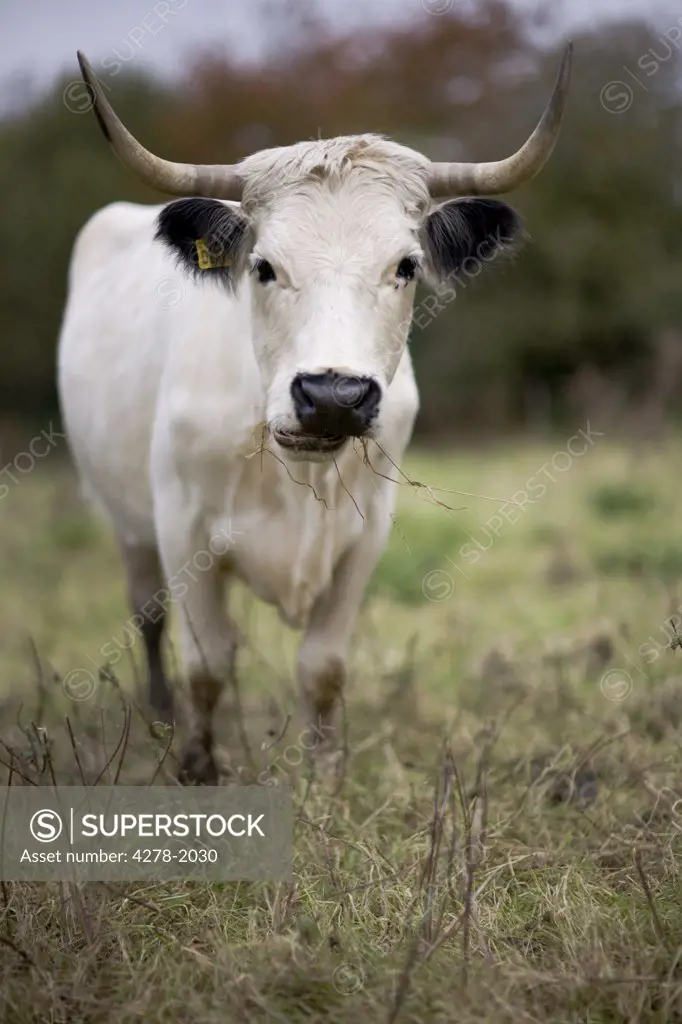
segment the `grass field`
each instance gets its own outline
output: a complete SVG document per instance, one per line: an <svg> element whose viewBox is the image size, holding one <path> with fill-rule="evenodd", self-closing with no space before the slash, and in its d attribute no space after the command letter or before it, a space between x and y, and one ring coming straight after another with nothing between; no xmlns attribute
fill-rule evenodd
<svg viewBox="0 0 682 1024"><path fill-rule="evenodd" d="M90 884L79 889L50 884L5 883L0 918L0 1019L9 1022L316 1022L596 1022L682 1020L682 954L680 722L682 718L682 653L668 647L682 600L682 442L629 446L592 433L587 441L554 441L408 459L395 530L364 605L346 700L347 743L337 782L308 782L295 754L298 731L292 669L296 637L246 594L236 594L235 613L246 636L238 670L248 746L257 768L296 788L295 883ZM0 503L0 681L3 697L0 756L8 763L10 747L25 774L36 781L47 760L59 777L78 784L81 769L90 782L103 770L102 708L111 754L125 717L117 686L133 696L142 670L141 644L89 693L78 672L96 672L103 644L120 635L130 614L112 540L80 504L72 475L54 453L12 487ZM134 705L119 781L150 781L167 741L148 737ZM235 770L250 764L228 706L221 719L222 758ZM172 770L172 750L159 771Z"/></svg>

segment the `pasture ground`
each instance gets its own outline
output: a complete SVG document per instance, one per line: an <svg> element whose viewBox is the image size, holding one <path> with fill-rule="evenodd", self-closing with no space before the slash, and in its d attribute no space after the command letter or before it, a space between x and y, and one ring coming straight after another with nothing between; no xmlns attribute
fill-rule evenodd
<svg viewBox="0 0 682 1024"><path fill-rule="evenodd" d="M0 1019L6 1022L133 1022L345 1023L682 1021L682 927L680 729L682 718L682 664L668 620L682 604L682 442L634 446L596 436L583 455L566 455L568 439L436 456L413 454L405 469L412 480L472 496L404 486L395 529L364 606L346 701L347 742L336 783L309 781L296 753L300 734L291 679L295 639L269 611L239 592L232 607L246 637L238 668L244 726L255 767L296 788L295 884L91 884L75 890L52 884L5 883L0 894ZM71 471L54 454L17 482L0 503L0 683L3 698L0 755L35 780L48 761L59 778L77 783L80 769L91 782L105 768L101 711L113 738L126 722L119 687L132 696L142 668L141 644L136 644L87 699L78 671L100 663L102 646L120 636L130 615L113 543L78 500ZM173 751L157 769L166 740L149 738L134 702L119 781L145 782L173 767ZM229 706L222 717L223 759L235 770L250 764ZM524 489L534 499L515 512L501 503Z"/></svg>

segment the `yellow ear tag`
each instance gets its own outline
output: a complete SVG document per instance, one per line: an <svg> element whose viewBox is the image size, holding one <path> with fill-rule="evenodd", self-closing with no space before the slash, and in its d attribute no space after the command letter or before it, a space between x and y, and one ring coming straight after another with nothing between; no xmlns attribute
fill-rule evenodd
<svg viewBox="0 0 682 1024"><path fill-rule="evenodd" d="M220 260L214 260L207 247L203 239L197 239L195 243L197 251L198 263L199 269L206 270L229 267L233 261L227 257Z"/></svg>

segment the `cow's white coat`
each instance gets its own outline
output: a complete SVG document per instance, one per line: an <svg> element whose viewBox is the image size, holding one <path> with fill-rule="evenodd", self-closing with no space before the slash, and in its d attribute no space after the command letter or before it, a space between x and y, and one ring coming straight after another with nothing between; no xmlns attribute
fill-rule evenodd
<svg viewBox="0 0 682 1024"><path fill-rule="evenodd" d="M419 255L418 226L428 209L427 160L419 154L373 136L306 143L253 155L241 164L246 183L242 207L256 230L254 252L274 264L279 282L263 287L247 270L233 295L214 283L196 284L152 237L160 208L116 203L96 213L80 232L73 254L59 352L59 389L68 438L85 490L128 548L158 546L166 577L170 579L216 536L230 530L235 542L223 563L264 600L275 604L287 624L305 630L300 652L300 674L310 683L338 658L343 663L363 592L386 542L396 498L396 472L373 441L367 442L368 468L359 441L351 442L331 461L289 461L268 433L267 425L294 425L289 387L295 372L332 369L379 380L384 394L373 436L398 465L411 436L419 398L405 343L415 284L396 283L395 266L404 255ZM189 677L208 663L213 674L225 673L233 645L213 571L199 573L179 600L183 663Z"/></svg>

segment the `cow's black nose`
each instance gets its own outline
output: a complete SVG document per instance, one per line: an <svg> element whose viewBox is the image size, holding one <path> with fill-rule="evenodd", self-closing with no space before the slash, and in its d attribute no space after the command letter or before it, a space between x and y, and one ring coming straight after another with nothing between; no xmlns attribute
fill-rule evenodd
<svg viewBox="0 0 682 1024"><path fill-rule="evenodd" d="M381 388L373 378L347 376L333 372L317 374L300 374L295 377L290 387L295 411L303 432L314 436L359 437L366 433L377 414L381 397Z"/></svg>

